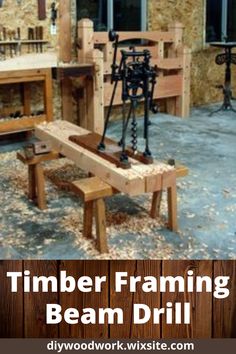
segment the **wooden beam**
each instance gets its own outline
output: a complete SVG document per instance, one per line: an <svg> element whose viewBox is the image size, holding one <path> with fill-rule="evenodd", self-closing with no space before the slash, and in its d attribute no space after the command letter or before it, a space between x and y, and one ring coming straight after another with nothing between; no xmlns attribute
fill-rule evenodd
<svg viewBox="0 0 236 354"><path fill-rule="evenodd" d="M47 119L46 115L42 115L29 117L23 117L19 119L12 119L8 121L1 121L0 126L0 135L3 134L24 131L31 130L35 127L34 126L43 122Z"/></svg>
<svg viewBox="0 0 236 354"><path fill-rule="evenodd" d="M60 0L59 7L59 44L58 42L59 48L59 61L65 62L69 62L71 61L72 51L72 38L71 29L71 0L67 0L67 1Z"/></svg>
<svg viewBox="0 0 236 354"><path fill-rule="evenodd" d="M38 0L38 19L41 20L45 20L46 18L46 0Z"/></svg>
<svg viewBox="0 0 236 354"><path fill-rule="evenodd" d="M71 0L64 1L60 0L59 9L59 58L59 62L69 63L72 59L72 44L71 21ZM72 89L72 83L70 78L65 78L61 83L62 105L62 119L72 121L73 119L73 112Z"/></svg>
<svg viewBox="0 0 236 354"><path fill-rule="evenodd" d="M124 41L134 39L139 39L148 40L156 43L157 42L162 41L167 43L171 43L174 42L175 38L175 32L173 31L163 32L165 31L154 31L142 32L138 31L140 32L118 32L119 36L119 41ZM94 35L94 42L97 44L106 44L110 41L108 37L107 32L95 32Z"/></svg>
<svg viewBox="0 0 236 354"><path fill-rule="evenodd" d="M154 96L155 99L158 99L170 97L174 97L181 96L182 92L183 81L183 77L182 74L178 74L180 75L172 75L160 77L158 79L158 83L155 89ZM105 107L109 106L113 86L109 83L111 82L108 82L104 83L104 103ZM114 105L120 105L122 102L121 97L122 87L120 82L117 87L116 95L114 101Z"/></svg>
<svg viewBox="0 0 236 354"><path fill-rule="evenodd" d="M70 78L66 78L61 81L61 85L62 105L62 119L68 121L72 122L73 120L73 109L72 90L72 81Z"/></svg>
<svg viewBox="0 0 236 354"><path fill-rule="evenodd" d="M84 76L93 76L94 74L94 66L91 64L80 64L72 65L74 64L69 64L67 65L59 66L52 68L52 73L53 79L60 80L71 77L72 78Z"/></svg>
<svg viewBox="0 0 236 354"><path fill-rule="evenodd" d="M84 135L89 133L89 131L65 121L57 121L36 127L35 133L38 138L42 140L47 140L51 142L54 149L58 150L62 155L67 157L76 163L82 169L100 178L119 191L131 195L138 195L143 193L156 191L156 185L152 180L169 171L172 172L175 171L169 166L160 162L155 161L155 163L150 165L144 165L137 161L130 158L131 166L130 170L125 170L118 168L113 164L99 156L76 144L70 141L69 137L73 135ZM165 187L169 187L167 180L165 177L165 183Z"/></svg>

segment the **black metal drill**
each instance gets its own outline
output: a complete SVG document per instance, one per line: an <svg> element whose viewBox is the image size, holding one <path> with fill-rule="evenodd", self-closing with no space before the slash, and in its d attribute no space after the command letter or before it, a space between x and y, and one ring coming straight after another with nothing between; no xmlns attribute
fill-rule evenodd
<svg viewBox="0 0 236 354"><path fill-rule="evenodd" d="M157 68L150 65L151 54L149 50L136 51L135 47L130 47L129 50L121 50L121 59L119 65L117 63L117 58L119 42L119 35L113 31L109 31L109 40L114 42L114 52L111 77L111 82L114 86L106 117L103 135L100 143L98 147L98 151L106 151L105 139L109 121L111 114L118 83L121 82L122 88L122 97L123 106L122 111L123 115L122 128L122 136L119 144L122 148L120 159L124 167L129 164L128 157L126 150L126 137L130 119L131 121L132 140L131 141L134 156L137 151L138 138L137 135L137 123L136 116L137 106L140 101L144 101L144 138L146 142L145 150L143 153L144 162L149 163L153 162L152 154L149 147L149 124L150 126L149 114L150 110L154 113L158 113L153 99L156 82L157 72ZM130 103L130 108L127 115L126 108L127 103Z"/></svg>

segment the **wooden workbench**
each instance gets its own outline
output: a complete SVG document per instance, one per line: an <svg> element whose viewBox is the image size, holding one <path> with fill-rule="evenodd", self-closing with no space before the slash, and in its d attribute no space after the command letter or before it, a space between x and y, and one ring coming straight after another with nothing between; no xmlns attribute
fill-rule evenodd
<svg viewBox="0 0 236 354"><path fill-rule="evenodd" d="M0 62L0 85L13 84L21 84L22 104L20 111L23 117L19 118L6 120L4 119L0 119L0 134L2 134L30 130L34 128L34 126L45 121L49 122L53 120L53 107L52 102L53 98L52 87L52 82L51 67L56 65L57 61L56 53L37 53L37 55L31 54L24 55ZM45 113L38 115L31 116L31 101L32 91L30 85L33 82L43 82L43 88L44 112ZM14 113L14 108L8 107L9 113Z"/></svg>
<svg viewBox="0 0 236 354"><path fill-rule="evenodd" d="M131 196L154 192L160 189L160 183L163 187L168 186L168 182L172 175L176 173L176 169L164 163L156 161L150 165L146 165L136 160L130 159L131 163L131 168L127 170L117 167L112 163L80 146L70 141L69 137L73 135L84 135L89 133L88 131L82 128L65 121L57 121L55 122L41 125L36 127L35 133L37 138L50 141L55 149L65 156L74 161L80 168L97 176L119 191L127 194ZM187 174L187 169L182 168L179 173L182 175Z"/></svg>

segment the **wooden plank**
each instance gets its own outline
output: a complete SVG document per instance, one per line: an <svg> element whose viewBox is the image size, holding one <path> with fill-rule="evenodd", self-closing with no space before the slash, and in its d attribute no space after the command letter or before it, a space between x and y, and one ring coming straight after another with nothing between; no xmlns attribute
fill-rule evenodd
<svg viewBox="0 0 236 354"><path fill-rule="evenodd" d="M130 163L123 164L121 160L122 148L117 142L111 139L107 138L104 139L104 143L107 148L103 151L98 151L98 147L102 139L102 135L95 133L92 133L84 135L74 135L68 138L69 140L86 149L112 163L117 167L121 167L125 169L130 168ZM135 155L131 147L126 147L126 154L134 160L136 160L144 164L150 164L152 163L151 159L144 158L143 153L136 151Z"/></svg>
<svg viewBox="0 0 236 354"><path fill-rule="evenodd" d="M24 77L17 77L13 78L9 77L10 78L4 78L4 82L1 82L2 80L0 77L0 83L3 84L10 84L21 83L25 81L26 82L31 82L44 81L44 76L42 75L38 75L40 76L31 76L24 80Z"/></svg>
<svg viewBox="0 0 236 354"><path fill-rule="evenodd" d="M183 68L183 63L182 58L164 58L162 59L152 59L151 63L153 66L157 65L158 69L165 70L179 70Z"/></svg>
<svg viewBox="0 0 236 354"><path fill-rule="evenodd" d="M230 276L230 281L227 287L229 289L230 293L228 297L224 299L213 299L214 308L213 315L213 338L236 338L236 306L235 302L236 296L236 261L214 261L214 277L221 276Z"/></svg>
<svg viewBox="0 0 236 354"><path fill-rule="evenodd" d="M8 59L4 61L0 61L0 75L2 76L3 72L7 72L11 71L13 73L17 73L22 70L35 70L54 67L57 66L58 58L58 56L56 52L46 52L44 53L37 53L37 55L34 54L36 53L27 54L23 54L20 56Z"/></svg>
<svg viewBox="0 0 236 354"><path fill-rule="evenodd" d="M58 80L62 80L69 77L72 78L84 76L90 76L94 75L94 65L90 64L78 64L76 65L60 66L52 68L52 74L54 79Z"/></svg>
<svg viewBox="0 0 236 354"><path fill-rule="evenodd" d="M67 293L60 293L60 304L64 312L67 308L75 308L80 311L83 307L83 292L75 291L69 294ZM84 338L84 325L80 322L75 325L70 325L63 321L59 324L59 337L62 338L80 338L80 339ZM68 276L72 276L76 279L80 276L84 276L84 269L85 265L84 264L85 262L81 260L72 261L72 260L67 261L63 260L64 261L60 261L59 268L60 271L66 271ZM90 304L91 308L94 304Z"/></svg>
<svg viewBox="0 0 236 354"><path fill-rule="evenodd" d="M0 284L1 282L0 291L0 338L24 338L23 317L23 290L22 279L18 280L18 293L12 293L11 291L10 278L6 277L7 272L22 272L22 261L14 261L7 260L3 261L0 261Z"/></svg>
<svg viewBox="0 0 236 354"><path fill-rule="evenodd" d="M143 325L132 325L131 332L131 338L137 338L154 339L161 338L161 324L159 325L155 324L154 326L150 321ZM161 308L161 300L160 291L155 292L151 293L144 293L141 288L140 283L137 287L137 291L133 297L133 303L139 303L149 305L150 309L155 308ZM137 261L137 267L136 274L141 276L142 278L146 276L153 276L158 278L161 274L161 261L154 260L152 261Z"/></svg>
<svg viewBox="0 0 236 354"><path fill-rule="evenodd" d="M41 22L41 20L45 20L46 18L46 0L38 0L38 18Z"/></svg>
<svg viewBox="0 0 236 354"><path fill-rule="evenodd" d="M169 32L154 31L142 32L138 31L136 32L117 32L119 35L119 41L125 41L135 39L139 39L148 40L153 42L157 42L162 41L168 43L172 43L174 40L174 32L168 31ZM94 32L93 38L95 44L106 44L109 42L108 33L106 32Z"/></svg>
<svg viewBox="0 0 236 354"><path fill-rule="evenodd" d="M172 302L173 304L177 302L190 302L191 306L191 325L167 325L165 316L163 317L162 328L162 338L211 338L212 308L212 294L203 292L194 294L188 293L171 293L168 291L162 294L162 305L165 306L167 302ZM199 275L212 277L212 261L185 261L163 261L162 271L162 275L167 276L186 276L188 270L193 270L194 276Z"/></svg>
<svg viewBox="0 0 236 354"><path fill-rule="evenodd" d="M58 304L59 298L57 293L47 292L49 293L38 292L40 293L25 293L24 300L24 322L25 338L58 338L58 325L46 325L46 305L51 303ZM48 261L44 260L42 261L24 261L24 271L29 270L32 276L53 276L57 277L58 272L57 261Z"/></svg>
<svg viewBox="0 0 236 354"><path fill-rule="evenodd" d="M1 121L0 124L0 134L3 134L12 132L30 130L34 129L35 126L46 121L46 115L38 115L40 116L27 117L23 117L19 119L14 119L7 121Z"/></svg>
<svg viewBox="0 0 236 354"><path fill-rule="evenodd" d="M154 96L155 99L159 99L163 98L179 96L182 94L182 79L183 81L182 75L170 75L166 76L160 77L157 80L157 84L155 89ZM104 103L105 107L109 106L113 86L109 83L111 82L106 82L104 85L104 91L105 89L104 98ZM118 84L116 95L114 101L114 105L120 105L122 102L121 98L121 94L122 88L120 84Z"/></svg>
<svg viewBox="0 0 236 354"><path fill-rule="evenodd" d="M27 81L30 80L35 77L38 77L42 79L43 80L48 71L48 69L41 69L37 68L39 69L35 69L17 70L19 69L8 71L0 71L0 82L4 83L5 81L3 80L7 79L11 79L15 80L18 78L22 79L21 80L21 82L24 82L24 78L25 78L25 82L29 82Z"/></svg>
<svg viewBox="0 0 236 354"><path fill-rule="evenodd" d="M161 75L162 77L163 70L181 70L183 67L183 62L182 58L156 58L158 59L152 58L151 63L152 66L157 66L159 76L158 77L158 81ZM105 62L104 63L104 75L110 75L111 73L111 67L112 61L107 61Z"/></svg>
<svg viewBox="0 0 236 354"><path fill-rule="evenodd" d="M71 39L72 41L71 28L71 0L64 1L60 0L59 5L59 57L59 61L66 62L70 62L72 57L72 46Z"/></svg>
<svg viewBox="0 0 236 354"><path fill-rule="evenodd" d="M110 308L119 308L123 309L124 315L124 324L118 324L110 325L110 338L119 338L128 339L132 337L133 325L132 327L133 305L133 297L130 292L128 287L123 287L121 293L115 292L115 272L127 272L129 276L135 275L137 270L137 261L111 261L110 264Z"/></svg>
<svg viewBox="0 0 236 354"><path fill-rule="evenodd" d="M21 152L17 152L17 158L22 162L27 164L28 165L35 165L35 164L47 161L55 160L60 158L61 157L59 153L55 151L51 151L50 153L40 155L36 155L31 159L27 159L25 155L24 151L19 151Z"/></svg>
<svg viewBox="0 0 236 354"><path fill-rule="evenodd" d="M92 307L96 310L96 314L98 314L98 308L105 308L109 307L109 284L108 286L109 280L109 268L108 261L86 261L84 269L84 275L89 275L93 280L95 276L107 276L107 282L102 284L102 293L98 292L84 293L83 300L83 306L84 308L88 307ZM84 334L85 338L96 339L105 339L109 337L108 324L106 323L104 324L93 324L84 326Z"/></svg>
<svg viewBox="0 0 236 354"><path fill-rule="evenodd" d="M52 78L51 69L48 69L45 76L44 87L44 106L47 119L48 122L51 122L53 119L53 99L52 82Z"/></svg>
<svg viewBox="0 0 236 354"><path fill-rule="evenodd" d="M91 178L86 178L76 181L74 181L71 185L71 189L82 198L84 202L92 201L97 199L104 198L110 196L112 196L115 192L111 186L101 180L100 178L96 177L89 177Z"/></svg>

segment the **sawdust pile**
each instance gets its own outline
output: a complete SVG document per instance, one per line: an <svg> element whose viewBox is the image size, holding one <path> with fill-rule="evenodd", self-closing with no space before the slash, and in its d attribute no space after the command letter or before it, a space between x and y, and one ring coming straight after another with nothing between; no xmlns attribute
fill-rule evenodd
<svg viewBox="0 0 236 354"><path fill-rule="evenodd" d="M135 246L140 245L142 252L142 258L151 259L169 259L173 258L174 250L173 246L167 243L164 237L158 234L154 227L158 229L160 225L158 221L153 221L147 216L141 219L141 215L137 215L136 217L122 213L109 211L107 213L107 234L109 247L110 251L109 254L99 254L96 248L96 238L95 221L93 227L93 239L85 239L82 235L82 228L83 214L82 209L75 211L64 217L61 223L66 229L75 235L75 241L76 245L92 258L101 259L134 259L139 258L137 250ZM153 231L154 236L152 242L152 248L147 243L147 236ZM129 239L128 234L135 236L135 241L133 238Z"/></svg>
<svg viewBox="0 0 236 354"><path fill-rule="evenodd" d="M79 179L87 177L87 174L76 166L76 165L72 163L67 160L63 159L62 163L60 163L64 165L60 166L60 165L45 169L45 176L55 185L60 189L66 191L70 191L70 187L71 183L72 182Z"/></svg>
<svg viewBox="0 0 236 354"><path fill-rule="evenodd" d="M163 224L160 220L154 220L149 217L148 212L150 208L151 196L132 198L123 195L115 196L106 200L107 212L107 235L110 253L101 256L96 247L96 236L95 224L93 228L94 239L90 240L85 239L82 234L83 228L83 205L81 200L73 194L67 192L70 182L77 179L87 177L85 173L77 167L68 159L62 159L44 163L44 169L46 180L46 191L48 206L47 210L41 211L27 198L28 186L28 176L27 167L16 159L16 151L0 154L0 172L1 176L0 195L1 202L0 229L0 249L5 248L10 259L13 253L16 258L22 257L27 258L41 258L59 247L59 255L55 253L57 258L63 258L63 249L61 245L65 245L76 252L78 258L89 259L122 259L153 258L172 259L174 252L174 247L166 241L165 237L160 235L159 231ZM166 211L166 201L162 206L162 213ZM131 204L127 207L127 202Z"/></svg>

